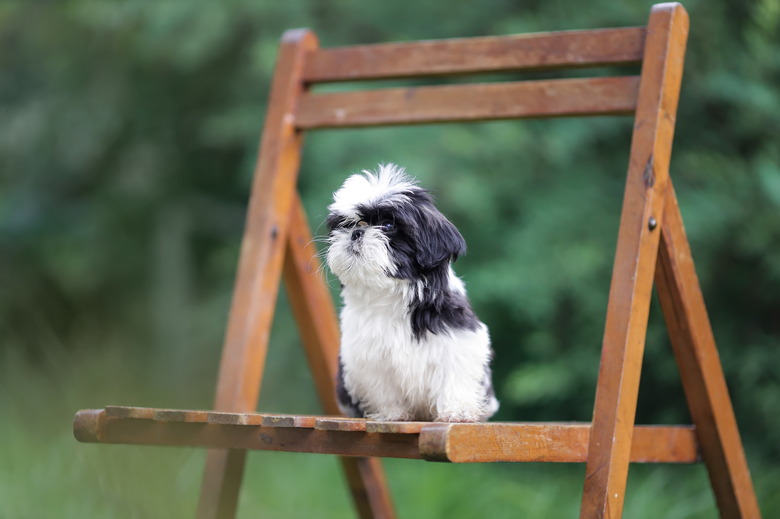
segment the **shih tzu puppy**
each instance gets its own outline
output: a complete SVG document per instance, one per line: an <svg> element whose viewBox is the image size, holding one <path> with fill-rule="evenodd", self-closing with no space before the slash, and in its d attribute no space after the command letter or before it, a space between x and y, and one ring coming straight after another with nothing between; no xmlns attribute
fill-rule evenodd
<svg viewBox="0 0 780 519"><path fill-rule="evenodd" d="M339 404L344 415L387 421L419 421L472 422L485 420L496 412L498 404L493 392L489 365L492 355L487 327L475 315L467 298L464 283L455 274L450 264L466 251L465 241L454 225L435 208L431 195L395 165L386 164L373 173L368 171L349 177L335 194L327 219L329 229L327 263L342 285L341 340L337 386Z"/></svg>

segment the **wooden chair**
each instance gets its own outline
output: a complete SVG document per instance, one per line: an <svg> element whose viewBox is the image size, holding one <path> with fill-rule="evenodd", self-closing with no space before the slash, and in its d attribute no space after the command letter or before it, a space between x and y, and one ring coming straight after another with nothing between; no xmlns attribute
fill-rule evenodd
<svg viewBox="0 0 780 519"><path fill-rule="evenodd" d="M79 411L74 422L75 437L85 442L209 446L198 518L233 518L247 449L340 454L360 518L390 518L395 516L378 456L457 462L538 461L587 463L580 517L621 517L629 462L705 462L722 517L754 518L760 515L730 400L669 174L670 156L689 20L682 5L670 3L653 6L647 27L577 31L320 49L315 35L307 30L290 30L282 38L255 175L219 375L214 412L120 407ZM284 278L324 413L338 415L334 392L339 330L333 303L319 276L311 235L296 188L303 134L310 129L541 117L606 115L635 115L629 165L610 292L592 423L490 423L486 424L386 423L342 418L255 413L279 283ZM652 286L656 284L694 426L634 426L634 421ZM641 64L641 75L395 88L329 93L311 92L311 85L330 82L631 65Z"/></svg>

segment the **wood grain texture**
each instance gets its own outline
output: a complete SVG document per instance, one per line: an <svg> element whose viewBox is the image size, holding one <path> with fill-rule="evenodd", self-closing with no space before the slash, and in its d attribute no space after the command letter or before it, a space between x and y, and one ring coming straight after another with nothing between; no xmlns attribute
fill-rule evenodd
<svg viewBox="0 0 780 519"><path fill-rule="evenodd" d="M683 7L677 3L653 5L648 26L631 151L609 298L586 473L580 518L617 518L622 515L648 315L660 233L647 225L651 216L661 223L670 156L688 27L688 17Z"/></svg>
<svg viewBox="0 0 780 519"><path fill-rule="evenodd" d="M281 427L314 428L317 417L314 416L283 414L270 414L264 413L262 425L266 427Z"/></svg>
<svg viewBox="0 0 780 519"><path fill-rule="evenodd" d="M748 518L760 517L760 512L723 372L709 319L695 269L674 189L669 185L661 235L656 284L659 298L680 372L690 412L697 429L703 457L714 491L721 517Z"/></svg>
<svg viewBox="0 0 780 519"><path fill-rule="evenodd" d="M591 424L575 423L472 423L398 422L373 422L364 420L300 415L277 415L286 425L258 426L258 414L187 412L162 414L155 412L156 419L143 418L138 414L110 417L105 409L80 411L73 426L80 441L110 443L189 445L208 447L234 446L242 449L295 451L360 456L364 455L413 458L463 463L511 461L586 462ZM700 459L694 426L637 426L630 460L636 462L692 463ZM358 459L350 470L356 470L359 477L376 477L373 467L360 467ZM362 492L372 492L377 490L366 486ZM411 445L415 446L417 454L410 454ZM311 419L318 421L312 428ZM301 426L288 425L297 421Z"/></svg>
<svg viewBox="0 0 780 519"><path fill-rule="evenodd" d="M106 416L112 418L124 418L147 419L154 419L155 413L159 409L142 407L120 406L106 406L105 411Z"/></svg>
<svg viewBox="0 0 780 519"><path fill-rule="evenodd" d="M93 443L104 443L107 439L103 436L104 424L102 422L105 418L106 414L106 410L96 409L79 410L74 417L73 426L74 436L78 442Z"/></svg>
<svg viewBox="0 0 780 519"><path fill-rule="evenodd" d="M626 28L500 36L400 43L390 43L319 49L312 54L305 67L304 78L306 82L325 82L414 77L513 71L633 64L640 62L644 41L645 27Z"/></svg>
<svg viewBox="0 0 780 519"><path fill-rule="evenodd" d="M448 461L458 463L491 462L557 462L576 463L587 462L591 425L586 423L511 423L455 424L436 423L425 425L420 434L420 449L424 458L433 461ZM692 463L700 460L694 426L637 426L634 432L636 439L630 452L630 462L677 463Z"/></svg>
<svg viewBox="0 0 780 519"><path fill-rule="evenodd" d="M365 454L361 457L341 458L340 460L351 492L358 516L364 519L394 519L396 514L386 478L380 459L373 454ZM397 441L405 445L409 443L409 437L396 436L392 441ZM420 456L415 442L416 455ZM409 451L408 456L412 456Z"/></svg>
<svg viewBox="0 0 780 519"><path fill-rule="evenodd" d="M341 414L336 399L336 378L340 335L336 313L330 293L325 284L321 274L321 267L301 199L296 195L289 215L290 227L286 242L284 268L283 273L289 301L300 332L305 353L321 405L327 414ZM366 519L393 519L396 515L380 460L345 458L341 462L359 517Z"/></svg>
<svg viewBox="0 0 780 519"><path fill-rule="evenodd" d="M264 366L271 326L281 275L284 247L294 195L300 157L301 136L292 123L294 108L304 88L302 74L306 54L319 46L314 33L304 30L294 30L283 35L277 60L252 188L233 295L219 371L215 403L216 411L250 412L255 410ZM234 517L244 462L244 453L234 450L213 450L208 453L197 517L201 519L224 519Z"/></svg>
<svg viewBox="0 0 780 519"><path fill-rule="evenodd" d="M634 112L639 80L632 76L585 78L514 82L397 88L329 93L306 93L302 98L296 117L296 126L303 129L434 123L540 117L608 115L629 115Z"/></svg>
<svg viewBox="0 0 780 519"><path fill-rule="evenodd" d="M237 413L215 412L210 412L207 416L207 423L242 425L262 425L265 417L263 415L255 413Z"/></svg>
<svg viewBox="0 0 780 519"><path fill-rule="evenodd" d="M317 392L318 397L325 413L332 415L341 415L337 402L335 382L337 371L340 336L338 320L333 300L324 280L324 273L302 203L297 194L289 216L290 227L286 248L283 274L285 286Z"/></svg>
<svg viewBox="0 0 780 519"><path fill-rule="evenodd" d="M373 433L413 434L419 434L424 427L434 424L431 422L387 422L367 421L365 425L366 432Z"/></svg>
<svg viewBox="0 0 780 519"><path fill-rule="evenodd" d="M108 418L104 410L87 410L78 412L75 424L77 436L89 441L109 443L148 445L191 446L235 450L261 450L336 454L346 456L370 456L421 459L416 436L395 434L381 435L370 435L364 432L317 430L309 428L263 427L255 425L229 424L209 422L169 421L129 418ZM354 464L359 476L377 477L370 473L375 467L364 467ZM368 490L370 498L375 497L371 492L377 491L375 486ZM384 483L382 479L372 481L374 485Z"/></svg>
<svg viewBox="0 0 780 519"><path fill-rule="evenodd" d="M339 418L335 417L327 417L325 418L318 418L315 422L315 428L319 430L334 431L366 432L366 419Z"/></svg>
<svg viewBox="0 0 780 519"><path fill-rule="evenodd" d="M208 420L209 413L205 411L187 410L181 410L162 409L154 411L154 420L161 421L181 422L204 423Z"/></svg>
<svg viewBox="0 0 780 519"><path fill-rule="evenodd" d="M301 30L287 32L282 40L268 104L269 109L264 128L252 188L223 353L215 407L218 411L235 411L244 412L254 410L259 394L259 388L282 269L290 212L293 207L302 140L293 123L295 105L303 91L301 72L306 52L317 47L316 37L310 32Z"/></svg>
<svg viewBox="0 0 780 519"><path fill-rule="evenodd" d="M263 415L243 413L229 413L198 410L160 409L136 407L107 406L106 411L107 418L144 419L165 422L210 423L251 424L255 423L259 425Z"/></svg>

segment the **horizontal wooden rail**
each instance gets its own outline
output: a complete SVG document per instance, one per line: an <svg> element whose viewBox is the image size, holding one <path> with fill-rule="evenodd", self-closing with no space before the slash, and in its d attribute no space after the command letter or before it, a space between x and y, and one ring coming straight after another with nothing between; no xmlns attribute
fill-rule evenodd
<svg viewBox="0 0 780 519"><path fill-rule="evenodd" d="M387 457L421 459L418 444L418 438L414 435L374 435L336 431L323 431L299 427L269 427L209 422L175 422L150 419L122 418L110 418L101 410L80 411L75 422L76 438L81 441L126 444L180 446L297 452L324 453L363 457Z"/></svg>
<svg viewBox="0 0 780 519"><path fill-rule="evenodd" d="M303 74L303 80L310 83L482 73L633 64L639 63L644 51L645 27L627 28L561 32L414 42L364 45L319 49L308 55Z"/></svg>
<svg viewBox="0 0 780 519"><path fill-rule="evenodd" d="M492 423L488 424L434 424L421 430L420 437L420 450L424 458L433 461L446 461L461 463L514 461L533 462L569 462L582 463L587 462L591 425L587 423ZM635 426L630 461L636 463L691 463L699 461L700 457L694 428L690 426Z"/></svg>
<svg viewBox="0 0 780 519"><path fill-rule="evenodd" d="M629 115L634 112L638 89L638 77L632 76L584 78L535 81L398 88L329 93L308 93L303 95L296 116L296 126L301 129L337 127L355 127L379 125L439 123L445 122L584 115Z"/></svg>
<svg viewBox="0 0 780 519"><path fill-rule="evenodd" d="M418 422L380 422L334 417L244 413L231 413L121 407L109 407L105 409L78 411L74 423L74 432L77 439L84 442L189 446L335 454L347 456L391 457L456 462L494 462L503 461L526 462L587 462L590 423L495 423L461 424ZM631 462L664 463L690 463L699 461L699 451L694 428L690 426L636 426L631 453Z"/></svg>

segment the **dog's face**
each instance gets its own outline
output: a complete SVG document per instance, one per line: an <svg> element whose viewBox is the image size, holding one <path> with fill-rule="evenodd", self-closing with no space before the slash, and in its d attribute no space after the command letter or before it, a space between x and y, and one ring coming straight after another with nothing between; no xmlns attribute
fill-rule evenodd
<svg viewBox="0 0 780 519"><path fill-rule="evenodd" d="M389 278L415 280L437 275L461 254L465 253L466 243L458 231L435 207L431 195L420 187L399 168L393 165L382 165L375 174L364 170L362 175L351 175L334 195L327 222L330 231L327 264L345 287L352 284L380 285Z"/></svg>

